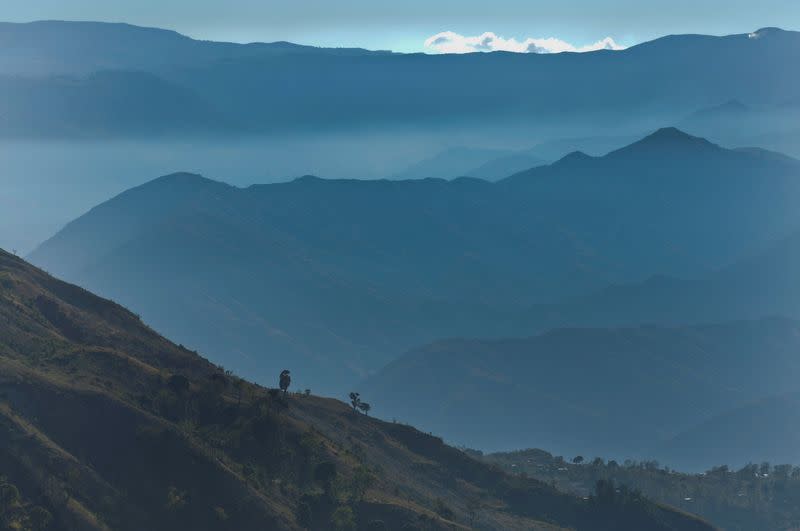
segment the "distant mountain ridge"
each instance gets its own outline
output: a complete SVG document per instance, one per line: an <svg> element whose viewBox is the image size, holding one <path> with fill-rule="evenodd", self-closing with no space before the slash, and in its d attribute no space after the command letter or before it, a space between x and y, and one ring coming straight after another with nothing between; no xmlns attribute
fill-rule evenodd
<svg viewBox="0 0 800 531"><path fill-rule="evenodd" d="M475 179L395 181L328 181L308 176L288 183L237 188L184 173L165 177L126 192L80 217L30 255L34 263L127 304L177 340L203 348L214 360L260 378L289 361L304 369L308 387L334 393L410 348L443 337L508 337L532 334L570 312L550 303L588 295L609 285L640 282L656 274L694 279L756 252L799 229L800 215L795 207L800 197L800 165L793 159L729 150L668 128L601 158L573 154L554 164L529 170L494 184Z"/></svg>
<svg viewBox="0 0 800 531"><path fill-rule="evenodd" d="M525 339L440 341L411 351L364 382L360 387L381 405L376 414L405 419L424 428L437 428L453 443L487 449L509 449L531 444L570 455L600 454L616 459L654 459L676 468L702 471L717 465L741 466L754 459L791 463L800 461L795 442L798 438L788 406L797 403L800 337L799 322L776 318L749 322L739 321L713 325L676 327L648 326L609 329L563 328ZM786 404L772 410L761 402ZM758 433L750 432L757 417Z"/></svg>
<svg viewBox="0 0 800 531"><path fill-rule="evenodd" d="M193 94L244 134L361 127L366 125L463 126L470 123L490 127L523 125L537 119L542 126L597 123L630 124L640 129L683 115L701 107L734 99L779 104L789 101L799 92L800 76L788 66L797 58L800 48L800 33L776 30L722 37L687 35L666 37L621 51L550 55L501 53L456 55L396 54L355 49L323 49L284 43L246 45L193 40L170 31L119 24L51 22L0 25L0 66L9 106L34 109L46 103L40 96L12 84L14 77L34 78L57 116L67 111L70 102L58 78L65 76L79 80L105 70L148 73ZM75 120L59 136L133 136L143 134L111 119L99 125ZM5 137L35 137L52 135L45 122L34 129L19 129L27 120L23 112L0 128ZM536 98L524 90L510 92L502 98L485 98L485 86L471 82L477 77L499 86L534 87ZM164 116L159 129L186 135L187 131ZM91 102L97 88L89 84L80 86L81 98ZM195 129L200 133L230 133L225 129ZM124 87L117 88L121 107L126 97ZM595 90L584 91L582 81L591 82Z"/></svg>
<svg viewBox="0 0 800 531"><path fill-rule="evenodd" d="M0 58L0 65L5 73L21 75L84 75L103 70L126 70L155 72L160 69L172 67L197 67L225 61L262 55L308 53L351 54L380 54L385 53L352 48L321 48L285 42L238 44L193 39L171 30L117 23L49 21L37 21L28 23L0 23L0 41L4 46Z"/></svg>

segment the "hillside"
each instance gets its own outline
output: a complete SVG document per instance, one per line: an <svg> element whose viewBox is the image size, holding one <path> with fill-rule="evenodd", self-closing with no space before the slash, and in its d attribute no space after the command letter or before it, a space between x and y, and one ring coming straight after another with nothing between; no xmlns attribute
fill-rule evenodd
<svg viewBox="0 0 800 531"><path fill-rule="evenodd" d="M395 529L588 529L706 530L711 527L696 519L636 497L634 506L617 497L573 498L535 480L511 477L409 427L380 421L355 413L340 402L295 392L287 396L246 382L159 336L124 308L57 279L0 250L0 426L4 442L0 449L4 519L13 513L31 529L44 529L48 512L52 520L46 529Z"/></svg>
<svg viewBox="0 0 800 531"><path fill-rule="evenodd" d="M552 303L597 292L609 285L641 282L654 275L696 278L753 253L800 228L800 162L754 150L729 150L673 129L662 129L629 146L601 157L573 154L549 166L532 169L494 184L475 179L396 181L323 180L309 176L287 183L237 188L189 174L169 175L128 191L100 205L74 221L30 255L31 261L62 277L129 306L151 324L177 340L206 352L213 360L265 382L290 361L301 373L302 384L319 392L341 395L351 384L411 348L444 337L525 337L554 323L597 325L593 322L571 323ZM608 309L595 307L593 315L599 320ZM748 310L730 304L729 313Z"/></svg>
<svg viewBox="0 0 800 531"><path fill-rule="evenodd" d="M513 449L532 445L572 455L602 455L616 459L656 459L678 469L698 470L721 464L739 466L753 459L792 463L800 462L791 400L775 401L772 397L799 392L800 365L796 353L800 347L800 327L796 321L777 319L679 327L647 326L613 329L557 329L532 338L511 340L453 340L437 342L412 351L387 366L359 387L374 400L376 415L400 418L428 430L434 427L450 441L481 449Z"/></svg>
<svg viewBox="0 0 800 531"><path fill-rule="evenodd" d="M619 127L625 124L647 127L673 120L701 107L734 99L780 104L796 96L800 79L789 66L796 60L800 43L798 33L773 29L758 30L756 39L747 34L718 37L695 35L668 36L621 51L604 51L582 54L469 54L465 56L409 54L314 48L287 43L241 45L192 40L175 32L120 24L78 23L48 21L0 26L0 65L5 75L53 82L49 93L63 88L62 76L78 80L102 70L146 72L190 90L220 112L229 123L239 124L244 132L300 130L376 125L461 126L467 123L488 127L581 124L587 127L600 121ZM511 91L500 98L486 98L486 86L531 87L536 97L527 90ZM108 117L105 129L109 135L126 136L138 133ZM33 100L30 108L67 106L70 99ZM83 131L78 119L62 135L97 133L91 126ZM83 85L82 100L93 101L94 86ZM20 135L48 134L44 125L34 131L20 130ZM25 124L25 116L20 114L7 131ZM120 85L119 106L125 107L125 87ZM594 87L590 92L584 89L588 82ZM25 95L21 89L13 97Z"/></svg>

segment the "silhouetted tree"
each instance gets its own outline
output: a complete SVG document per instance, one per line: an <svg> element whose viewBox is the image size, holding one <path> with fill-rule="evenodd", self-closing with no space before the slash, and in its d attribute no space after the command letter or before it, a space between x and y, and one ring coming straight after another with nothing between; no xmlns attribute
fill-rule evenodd
<svg viewBox="0 0 800 531"><path fill-rule="evenodd" d="M575 457L572 459L573 464L579 465L584 462L584 457L579 455Z"/></svg>
<svg viewBox="0 0 800 531"><path fill-rule="evenodd" d="M288 389L291 383L291 378L289 370L284 370L280 373L279 382L279 386L283 393L285 398Z"/></svg>
<svg viewBox="0 0 800 531"><path fill-rule="evenodd" d="M368 416L368 413L371 408L370 404L365 402L359 402L358 407L358 408L364 412L364 414Z"/></svg>
<svg viewBox="0 0 800 531"><path fill-rule="evenodd" d="M361 403L360 394L356 392L351 392L349 395L351 406L352 404L353 412L356 413L360 403Z"/></svg>

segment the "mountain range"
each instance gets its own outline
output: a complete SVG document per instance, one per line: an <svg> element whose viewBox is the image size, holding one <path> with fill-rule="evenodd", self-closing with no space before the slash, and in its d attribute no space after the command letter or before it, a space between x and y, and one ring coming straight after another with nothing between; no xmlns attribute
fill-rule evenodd
<svg viewBox="0 0 800 531"><path fill-rule="evenodd" d="M408 426L380 421L355 412L341 402L301 393L285 394L248 383L158 335L123 307L55 278L0 250L0 404L2 520L11 529L97 530L180 529L460 529L572 529L608 531L622 527L663 531L704 531L713 527L698 519L627 492L583 499L565 494L537 480L510 476Z"/></svg>
<svg viewBox="0 0 800 531"><path fill-rule="evenodd" d="M484 126L539 123L559 126L596 123L598 119L617 125L627 123L645 127L703 107L735 99L783 105L797 96L800 79L787 65L793 64L800 49L798 33L772 28L722 37L695 35L669 36L619 51L606 50L582 54L522 54L506 53L451 55L399 54L352 49L322 49L282 42L244 45L193 40L171 31L120 24L46 21L0 26L0 80L5 102L0 130L5 137L99 137L175 133L185 134L190 124L196 133L226 133L231 126L241 133L395 125L436 126L470 123ZM126 106L151 108L151 119L135 124L116 120L107 103L117 102L113 109L122 112ZM199 122L187 124L183 113L170 112L169 102L179 93L194 106ZM69 108L76 101L83 103L86 114L106 119L81 121ZM507 90L502 97L485 97L487 87L526 87L526 90ZM149 87L145 92L130 91L124 80ZM93 78L103 71L111 78ZM221 117L209 125L204 118Z"/></svg>
<svg viewBox="0 0 800 531"><path fill-rule="evenodd" d="M760 251L800 228L796 202L800 197L800 162L761 150L729 150L673 129L663 129L629 146L597 158L576 152L553 164L523 172L493 184L477 179L393 181L328 181L308 176L288 183L237 188L188 174L167 176L121 194L74 221L30 255L31 261L61 276L128 305L169 336L207 352L214 361L262 379L289 363L304 370L305 385L334 394L413 347L445 337L520 337L570 320L557 318L565 301L601 292L610 285L644 282L655 274L696 279ZM604 315L598 310L595 321L571 324L598 325ZM616 302L603 302L612 312Z"/></svg>
<svg viewBox="0 0 800 531"><path fill-rule="evenodd" d="M437 429L453 442L481 449L514 449L531 443L569 455L601 455L622 461L629 458L658 461L677 469L703 471L718 465L742 466L754 459L783 463L799 462L798 435L791 407L797 404L800 337L798 321L775 318L719 324L670 327L652 325L624 328L560 328L526 339L440 341L414 350L390 364L358 387L374 399L377 414L410 422L425 429Z"/></svg>
<svg viewBox="0 0 800 531"><path fill-rule="evenodd" d="M728 147L757 146L800 157L797 108L798 80L791 66L798 60L798 33L771 28L725 37L694 35L668 36L624 50L587 53L431 55L306 46L284 42L241 44L195 40L168 30L109 23L44 21L21 24L0 22L0 154L4 161L4 181L15 193L0 195L0 245L26 254L70 220L108 197L160 175L185 170L238 185L282 181L308 174L329 178L450 178L466 176L495 180L578 150L598 156L632 142L644 133L669 124ZM462 153L439 165L453 149ZM731 113L736 102L747 112Z"/></svg>

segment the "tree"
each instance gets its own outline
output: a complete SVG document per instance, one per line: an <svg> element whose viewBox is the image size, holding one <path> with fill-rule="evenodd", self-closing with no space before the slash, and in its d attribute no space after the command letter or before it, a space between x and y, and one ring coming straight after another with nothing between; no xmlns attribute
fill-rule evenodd
<svg viewBox="0 0 800 531"><path fill-rule="evenodd" d="M289 370L283 370L280 374L279 380L279 384L280 388L283 392L285 398L288 389L291 383L291 378Z"/></svg>
<svg viewBox="0 0 800 531"><path fill-rule="evenodd" d="M357 414L357 409L358 409L361 402L360 395L359 393L355 392L351 392L349 395L351 406L352 404L353 412Z"/></svg>
<svg viewBox="0 0 800 531"><path fill-rule="evenodd" d="M575 457L572 459L573 464L579 465L584 462L584 457L579 455Z"/></svg>
<svg viewBox="0 0 800 531"><path fill-rule="evenodd" d="M364 414L368 416L368 413L371 408L370 404L365 402L361 402L358 404L358 408L362 410Z"/></svg>

